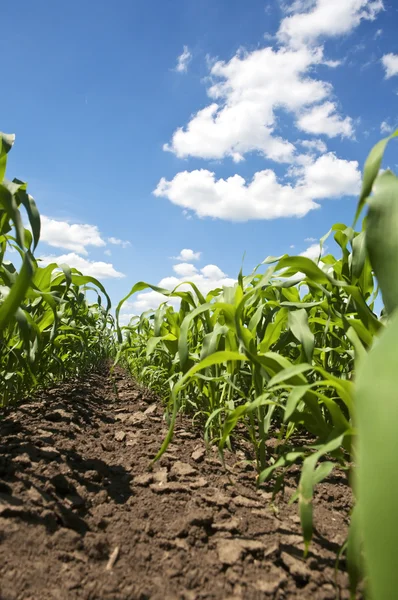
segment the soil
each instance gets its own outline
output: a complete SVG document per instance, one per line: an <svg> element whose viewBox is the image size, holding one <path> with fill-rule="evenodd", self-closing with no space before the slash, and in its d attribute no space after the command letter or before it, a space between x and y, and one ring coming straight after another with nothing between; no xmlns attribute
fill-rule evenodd
<svg viewBox="0 0 398 600"><path fill-rule="evenodd" d="M303 560L303 544L296 504L287 505L295 485L292 479L272 505L270 489L256 489L256 472L243 447L226 454L226 465L222 466L215 449L206 449L200 433L187 418L179 419L174 439L164 457L150 469L150 461L158 451L167 429L161 404L151 392L144 390L120 369L116 373L114 386L105 370L51 389L5 413L0 422L0 600L49 600L100 599L119 600L272 599L331 600L337 597L348 600L348 578L342 560L335 571L337 553L346 536L351 494L343 476L337 475L318 487L314 505L316 530L307 561Z"/></svg>

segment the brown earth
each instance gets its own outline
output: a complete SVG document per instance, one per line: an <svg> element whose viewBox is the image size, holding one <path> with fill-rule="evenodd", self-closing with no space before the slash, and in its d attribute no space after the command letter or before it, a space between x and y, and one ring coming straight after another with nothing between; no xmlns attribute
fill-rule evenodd
<svg viewBox="0 0 398 600"><path fill-rule="evenodd" d="M287 487L272 508L268 489L256 490L256 471L242 449L226 453L226 469L222 466L214 449L206 451L199 432L184 418L179 421L175 437L166 454L150 472L149 463L158 450L166 432L161 405L151 393L143 390L119 369L116 375L116 389L105 371L52 389L4 414L0 424L0 600L46 600L101 599L114 600L275 599L328 600L349 598L348 579L340 561L340 572L335 572L336 555L346 536L351 496L343 477L338 476L319 486L315 500L315 518L316 530L308 559L303 561L303 546L296 505L288 506L287 501L294 489Z"/></svg>

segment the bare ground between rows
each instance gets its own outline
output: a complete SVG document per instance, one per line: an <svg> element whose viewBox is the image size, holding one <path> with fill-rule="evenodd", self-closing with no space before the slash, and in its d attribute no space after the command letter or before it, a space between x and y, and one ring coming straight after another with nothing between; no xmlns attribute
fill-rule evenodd
<svg viewBox="0 0 398 600"><path fill-rule="evenodd" d="M159 600L230 599L296 599L333 600L339 592L341 599L349 598L347 574L342 571L335 573L336 554L346 535L351 496L343 479L335 478L319 486L315 501L316 531L309 558L303 561L303 546L296 506L286 504L294 489L285 489L285 497L278 497L277 510L270 508L270 491L256 489L254 467L246 462L243 450L227 453L225 470L214 451L206 452L199 432L187 418L179 421L174 439L164 457L149 471L149 463L158 450L166 432L162 408L151 393L142 389L121 370L116 373L116 389L105 370L52 389L4 414L0 424L0 600L147 599Z"/></svg>

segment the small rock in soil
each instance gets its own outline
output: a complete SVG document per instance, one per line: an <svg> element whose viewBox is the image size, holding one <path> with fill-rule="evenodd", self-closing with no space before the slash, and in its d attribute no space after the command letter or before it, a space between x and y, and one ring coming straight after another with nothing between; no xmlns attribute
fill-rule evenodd
<svg viewBox="0 0 398 600"><path fill-rule="evenodd" d="M182 477L190 476L195 474L197 470L187 463L182 462L180 461L176 461L173 465L170 472L173 476Z"/></svg>
<svg viewBox="0 0 398 600"><path fill-rule="evenodd" d="M46 459L50 460L54 460L58 458L60 454L58 450L54 447L48 446L49 447L44 447L39 450L41 455Z"/></svg>
<svg viewBox="0 0 398 600"><path fill-rule="evenodd" d="M122 423L123 423L129 418L130 414L131 413L122 413L120 414L116 414L114 418L115 418L115 420L119 421Z"/></svg>
<svg viewBox="0 0 398 600"><path fill-rule="evenodd" d="M204 448L200 448L196 450L191 454L191 457L194 461L199 463L199 462L203 461L204 458L206 454L206 452Z"/></svg>
<svg viewBox="0 0 398 600"><path fill-rule="evenodd" d="M26 452L22 454L17 456L13 459L13 462L18 464L19 467L28 467L32 464L29 456Z"/></svg>
<svg viewBox="0 0 398 600"><path fill-rule="evenodd" d="M198 509L200 510L192 511L188 516L186 522L191 525L204 526L211 525L213 521L213 514L211 510L202 509L204 510Z"/></svg>
<svg viewBox="0 0 398 600"><path fill-rule="evenodd" d="M240 539L239 542L242 548L246 551L252 554L263 553L264 553L264 551L265 547L263 543L257 540L245 539Z"/></svg>
<svg viewBox="0 0 398 600"><path fill-rule="evenodd" d="M230 501L230 498L221 492L217 491L214 495L203 495L202 497L203 501L211 505L216 505L221 507L225 507L229 505Z"/></svg>
<svg viewBox="0 0 398 600"><path fill-rule="evenodd" d="M154 482L165 484L167 481L167 477L168 473L166 468L162 468L152 474Z"/></svg>
<svg viewBox="0 0 398 600"><path fill-rule="evenodd" d="M135 412L128 420L129 423L134 425L139 426L143 424L143 423L147 418L147 417L144 413L140 412Z"/></svg>
<svg viewBox="0 0 398 600"><path fill-rule="evenodd" d="M281 552L281 559L283 563L295 579L299 579L303 581L307 581L310 577L311 573L307 566L301 561L285 552Z"/></svg>
<svg viewBox="0 0 398 600"><path fill-rule="evenodd" d="M30 499L35 503L40 505L44 505L48 504L51 500L51 498L44 492L40 490L33 486L27 490L27 493Z"/></svg>
<svg viewBox="0 0 398 600"><path fill-rule="evenodd" d="M98 506L102 504L107 502L109 498L108 494L106 490L102 490L97 493L92 502L93 502L93 505Z"/></svg>
<svg viewBox="0 0 398 600"><path fill-rule="evenodd" d="M275 594L280 586L285 582L287 578L285 573L282 570L272 566L270 572L264 573L264 577L256 581L253 585L255 589L268 595Z"/></svg>
<svg viewBox="0 0 398 600"><path fill-rule="evenodd" d="M104 451L107 452L112 452L114 449L114 447L112 443L108 440L102 440L101 442L101 446Z"/></svg>
<svg viewBox="0 0 398 600"><path fill-rule="evenodd" d="M217 543L217 549L218 557L221 562L226 565L232 565L239 561L243 553L243 549L241 545L238 540L231 540L219 540Z"/></svg>
<svg viewBox="0 0 398 600"><path fill-rule="evenodd" d="M233 498L233 500L234 504L239 507L250 508L258 508L262 505L257 501L253 500L240 495L239 495Z"/></svg>
<svg viewBox="0 0 398 600"><path fill-rule="evenodd" d="M174 482L164 483L161 482L150 485L150 489L156 493L161 493L189 492L186 486L178 482Z"/></svg>
<svg viewBox="0 0 398 600"><path fill-rule="evenodd" d="M239 529L239 521L237 518L233 517L233 518L223 521L217 522L212 524L212 528L218 531L226 531L230 532L235 531Z"/></svg>
<svg viewBox="0 0 398 600"><path fill-rule="evenodd" d="M126 432L121 430L122 431L117 431L114 436L116 441L121 442L125 440L126 436Z"/></svg>
<svg viewBox="0 0 398 600"><path fill-rule="evenodd" d="M153 482L153 477L152 473L144 473L144 474L134 477L133 484L140 486L144 486L145 487L149 485Z"/></svg>
<svg viewBox="0 0 398 600"><path fill-rule="evenodd" d="M208 482L204 477L200 477L189 483L191 489L196 490L194 489L199 489L205 487L207 487L208 483Z"/></svg>
<svg viewBox="0 0 398 600"><path fill-rule="evenodd" d="M192 433L187 431L180 431L182 432L178 432L178 437L182 438L183 439L194 439L198 437L197 434Z"/></svg>

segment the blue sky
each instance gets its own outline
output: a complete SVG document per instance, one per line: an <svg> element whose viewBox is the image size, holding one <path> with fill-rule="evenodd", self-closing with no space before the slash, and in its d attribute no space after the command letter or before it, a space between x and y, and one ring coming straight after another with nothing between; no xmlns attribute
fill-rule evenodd
<svg viewBox="0 0 398 600"><path fill-rule="evenodd" d="M2 131L16 133L16 144L9 158L8 176L26 180L43 216L43 239L38 254L46 260L60 259L102 279L115 303L140 279L171 287L182 277L196 280L205 291L237 276L244 252L246 273L270 254L316 252L315 242L337 221L351 224L363 162L372 145L396 124L398 81L397 9L392 0L301 0L286 2L258 0L179 0L66 2L15 0L2 8L3 92L1 96ZM138 297L126 309L135 313L158 301L152 294ZM390 147L385 165L395 167L397 150Z"/></svg>

